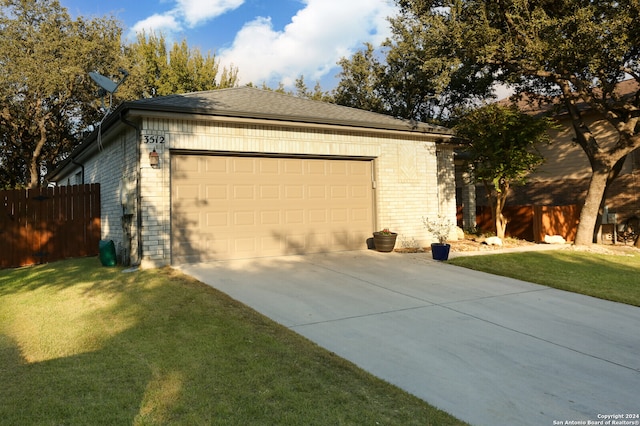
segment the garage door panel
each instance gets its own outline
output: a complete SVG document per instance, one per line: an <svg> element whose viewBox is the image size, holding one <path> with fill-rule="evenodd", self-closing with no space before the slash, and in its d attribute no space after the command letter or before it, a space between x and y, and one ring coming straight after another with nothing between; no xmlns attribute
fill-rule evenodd
<svg viewBox="0 0 640 426"><path fill-rule="evenodd" d="M247 255L254 258L256 251L257 253L256 246L256 242L255 238L251 237L247 237L243 238L241 237L239 238L234 238L233 240L234 248L235 252L241 255Z"/></svg>
<svg viewBox="0 0 640 426"><path fill-rule="evenodd" d="M255 200L255 185L237 185L233 187L233 198L241 200Z"/></svg>
<svg viewBox="0 0 640 426"><path fill-rule="evenodd" d="M303 224L304 222L304 211L302 210L285 210L284 215L285 225L294 225Z"/></svg>
<svg viewBox="0 0 640 426"><path fill-rule="evenodd" d="M304 198L304 187L301 185L285 185L284 188L285 199L294 200L300 200Z"/></svg>
<svg viewBox="0 0 640 426"><path fill-rule="evenodd" d="M214 211L206 213L206 226L212 228L225 228L229 226L229 216L228 211Z"/></svg>
<svg viewBox="0 0 640 426"><path fill-rule="evenodd" d="M284 236L286 254L291 253L302 253L306 251L307 247L307 237L306 233L291 233Z"/></svg>
<svg viewBox="0 0 640 426"><path fill-rule="evenodd" d="M308 174L319 175L325 175L327 171L327 167L325 162L321 162L320 161L316 162L307 162L306 164L307 168L307 172Z"/></svg>
<svg viewBox="0 0 640 426"><path fill-rule="evenodd" d="M207 173L227 173L229 168L229 162L227 158L223 157L206 157L204 161L204 171Z"/></svg>
<svg viewBox="0 0 640 426"><path fill-rule="evenodd" d="M278 200L281 196L280 185L261 185L259 189L260 198L270 200Z"/></svg>
<svg viewBox="0 0 640 426"><path fill-rule="evenodd" d="M349 164L350 174L354 176L368 176L370 173L370 164L369 164L365 162L353 162Z"/></svg>
<svg viewBox="0 0 640 426"><path fill-rule="evenodd" d="M328 213L326 209L321 209L323 210L309 210L308 215L310 225L311 224L315 226L328 223L328 218L327 213Z"/></svg>
<svg viewBox="0 0 640 426"><path fill-rule="evenodd" d="M237 227L256 226L255 215L255 211L240 211L234 213L233 218L233 225Z"/></svg>
<svg viewBox="0 0 640 426"><path fill-rule="evenodd" d="M347 186L341 186L343 185L339 186L333 186L330 188L331 198L335 200L336 199L347 200L349 191Z"/></svg>
<svg viewBox="0 0 640 426"><path fill-rule="evenodd" d="M205 190L206 198L209 200L227 200L229 197L229 191L227 185L206 185Z"/></svg>
<svg viewBox="0 0 640 426"><path fill-rule="evenodd" d="M260 220L260 224L264 226L265 225L279 225L281 222L281 215L280 211L261 211L259 214Z"/></svg>
<svg viewBox="0 0 640 426"><path fill-rule="evenodd" d="M254 174L255 170L255 159L251 158L244 158L239 157L239 158L232 158L233 170L234 173L245 174Z"/></svg>
<svg viewBox="0 0 640 426"><path fill-rule="evenodd" d="M348 166L346 163L342 162L333 162L331 163L330 164L330 174L334 176L338 175L341 176L347 176Z"/></svg>
<svg viewBox="0 0 640 426"><path fill-rule="evenodd" d="M202 236L206 247L205 258L207 257L209 253L215 253L218 255L222 256L231 252L230 247L231 242L229 238L223 238L216 234L203 234Z"/></svg>
<svg viewBox="0 0 640 426"><path fill-rule="evenodd" d="M190 185L184 184L176 187L174 196L176 200L195 200L199 199L200 193L200 185L194 184Z"/></svg>
<svg viewBox="0 0 640 426"><path fill-rule="evenodd" d="M368 199L370 190L368 187L362 186L352 186L351 189L351 198L360 199Z"/></svg>
<svg viewBox="0 0 640 426"><path fill-rule="evenodd" d="M373 223L373 195L371 187L371 161L295 159L291 158L214 157L190 155L177 155L172 157L172 254L174 263L278 255L366 248L366 240L371 234Z"/></svg>
<svg viewBox="0 0 640 426"><path fill-rule="evenodd" d="M258 159L258 169L261 174L274 175L278 175L280 170L280 163L272 160L273 159Z"/></svg>
<svg viewBox="0 0 640 426"><path fill-rule="evenodd" d="M176 173L177 176L181 173L192 172L198 172L201 162L196 159L192 157L184 156L179 157L175 157L174 162L172 166L172 173Z"/></svg>
<svg viewBox="0 0 640 426"><path fill-rule="evenodd" d="M331 221L335 223L347 223L349 219L349 213L348 209L344 208L342 209L332 209L331 212Z"/></svg>
<svg viewBox="0 0 640 426"><path fill-rule="evenodd" d="M308 197L311 199L316 199L325 200L327 197L327 190L326 186L318 186L314 185L308 187Z"/></svg>
<svg viewBox="0 0 640 426"><path fill-rule="evenodd" d="M369 212L365 209L355 209L351 210L351 215L350 220L351 222L362 223L367 223L369 220Z"/></svg>
<svg viewBox="0 0 640 426"><path fill-rule="evenodd" d="M291 176L292 175L296 175L301 176L303 173L303 163L297 160L289 159L284 161L284 174Z"/></svg>

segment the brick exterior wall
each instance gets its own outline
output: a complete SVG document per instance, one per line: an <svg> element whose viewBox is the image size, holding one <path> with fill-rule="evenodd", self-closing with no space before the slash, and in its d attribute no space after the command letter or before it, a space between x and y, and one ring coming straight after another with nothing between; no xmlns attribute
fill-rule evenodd
<svg viewBox="0 0 640 426"><path fill-rule="evenodd" d="M423 227L422 217L446 214L455 224L455 181L452 149L437 145L432 136L394 132L342 130L334 127L310 128L291 126L279 126L267 123L253 124L218 121L196 121L154 118L144 118L139 122L142 138L140 145L140 174L142 258L140 262L143 267L154 267L171 264L171 182L170 157L172 152L232 152L311 156L364 157L374 159L374 222L372 231L388 227L399 234L399 244L406 246L419 246L435 241ZM127 243L123 228L123 211L119 196L122 175L135 185L136 142L134 128L129 129L104 142L104 148L85 164L88 182L101 182L103 197L103 239L110 239L124 247ZM131 263L138 263L135 201L124 213L133 215L131 251ZM159 155L160 165L155 169L149 165L149 154L154 148ZM146 136L164 136L165 143L144 143Z"/></svg>
<svg viewBox="0 0 640 426"><path fill-rule="evenodd" d="M137 179L136 132L132 127L119 134L103 139L97 153L85 161L77 161L84 166L85 183L100 183L101 191L101 240L113 240L120 258L126 258L124 263L137 263L137 259L136 206L135 198L136 194L135 184ZM68 174L59 181L59 185L75 184L72 177L81 173L81 168L78 164L68 170ZM126 216L133 218L131 227L123 228Z"/></svg>

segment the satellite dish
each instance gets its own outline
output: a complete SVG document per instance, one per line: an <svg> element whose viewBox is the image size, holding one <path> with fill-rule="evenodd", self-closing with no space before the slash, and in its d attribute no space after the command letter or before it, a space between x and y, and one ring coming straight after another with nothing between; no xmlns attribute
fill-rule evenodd
<svg viewBox="0 0 640 426"><path fill-rule="evenodd" d="M111 108L112 101L113 95L122 83L125 81L129 74L126 70L120 68L119 71L122 75L122 78L116 82L109 78L96 72L89 72L89 76L93 79L96 84L101 87L101 89L98 94L99 96L103 97L103 107L104 105L104 97L108 92L110 99L109 108Z"/></svg>
<svg viewBox="0 0 640 426"><path fill-rule="evenodd" d="M129 74L126 70L120 68L119 71L122 75L122 78L117 82L96 72L89 72L89 75L101 89L98 93L98 96L102 97L102 106L105 111L105 113L102 119L98 124L98 134L97 139L99 148L102 149L101 132L101 126L103 122L109 114L113 103L113 95L121 84L125 81ZM105 108L104 96L108 93L109 95L109 108Z"/></svg>
<svg viewBox="0 0 640 426"><path fill-rule="evenodd" d="M102 88L107 92L113 94L117 89L119 85L112 80L96 72L89 72L89 76Z"/></svg>

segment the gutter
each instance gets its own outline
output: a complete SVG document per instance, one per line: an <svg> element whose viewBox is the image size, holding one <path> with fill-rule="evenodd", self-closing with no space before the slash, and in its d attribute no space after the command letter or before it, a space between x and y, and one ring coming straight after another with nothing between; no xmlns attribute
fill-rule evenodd
<svg viewBox="0 0 640 426"><path fill-rule="evenodd" d="M74 158L72 156L70 160L72 164L80 167L81 169L81 178L82 184L85 184L85 168L84 164L76 162Z"/></svg>

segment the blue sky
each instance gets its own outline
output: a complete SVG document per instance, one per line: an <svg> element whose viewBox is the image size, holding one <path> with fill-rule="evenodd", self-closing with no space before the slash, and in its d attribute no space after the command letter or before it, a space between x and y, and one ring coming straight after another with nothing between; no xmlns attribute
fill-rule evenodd
<svg viewBox="0 0 640 426"><path fill-rule="evenodd" d="M199 47L201 51L214 53L225 67L231 64L239 68L241 84L252 82L259 85L264 82L275 88L279 81L291 88L296 78L303 74L310 89L320 80L324 90L331 90L336 84L335 76L339 71L336 62L342 57L348 57L368 41L376 46L389 35L389 26L386 18L397 13L393 0L108 0L95 2L83 0L59 0L73 17L81 15L86 17L113 16L122 22L127 39L134 40L136 31L144 30L161 31L171 42L186 39L190 47Z"/></svg>

